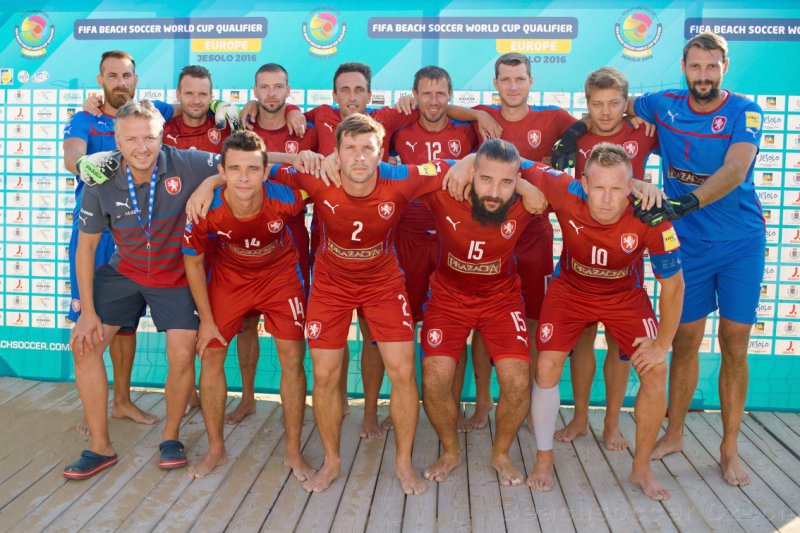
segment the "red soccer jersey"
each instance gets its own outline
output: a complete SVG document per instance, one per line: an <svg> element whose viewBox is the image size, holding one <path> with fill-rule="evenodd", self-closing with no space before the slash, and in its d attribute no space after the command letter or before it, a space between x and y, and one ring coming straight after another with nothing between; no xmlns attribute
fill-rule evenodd
<svg viewBox="0 0 800 533"><path fill-rule="evenodd" d="M394 235L399 216L410 200L441 187L442 179L450 166L445 162L438 161L418 166L395 166L383 163L378 166L378 178L375 190L365 197L352 197L341 188L326 186L318 178L298 172L288 166L272 167L270 178L280 183L290 183L307 191L315 205L315 212L320 222L320 245L316 252L315 268L329 268L345 276L380 273L386 268L398 269L394 245Z"/></svg>
<svg viewBox="0 0 800 533"><path fill-rule="evenodd" d="M436 132L427 131L418 121L410 125L398 129L392 138L391 145L392 152L398 154L403 164L419 164L438 159L460 159L477 149L479 143L471 123L461 122L450 119L443 130ZM402 213L400 223L400 230L409 232L426 234L435 231L433 217L429 209L417 201L413 201Z"/></svg>
<svg viewBox="0 0 800 533"><path fill-rule="evenodd" d="M540 162L550 155L552 146L576 120L572 115L560 108L553 106L531 106L530 111L523 119L516 121L510 121L503 118L500 106L478 105L473 108L488 112L503 128L502 139L513 143L523 158Z"/></svg>
<svg viewBox="0 0 800 533"><path fill-rule="evenodd" d="M578 149L577 159L575 167L575 176L580 178L583 173L587 159L593 147L602 142L607 142L623 146L633 167L633 178L643 180L645 165L649 154L657 148L658 141L656 136L649 137L645 133L645 127L635 128L626 122L622 129L616 134L609 136L603 136L589 132L580 137L577 143Z"/></svg>
<svg viewBox="0 0 800 533"><path fill-rule="evenodd" d="M184 122L182 116L177 116L164 124L163 143L181 149L193 149L202 150L219 154L221 151L223 142L231 134L228 126L221 130L216 128L214 117L209 115L203 125L195 127L187 126Z"/></svg>
<svg viewBox="0 0 800 533"><path fill-rule="evenodd" d="M318 144L316 128L311 125L306 130L305 135L301 138L296 135L290 135L288 129L285 125L281 128L270 130L262 128L257 123L252 125L254 131L265 143L268 152L280 152L290 154L295 154L303 150L311 150L316 152L318 149Z"/></svg>
<svg viewBox="0 0 800 533"><path fill-rule="evenodd" d="M319 153L326 156L334 152L336 145L336 130L339 124L343 119L339 108L325 104L305 112L305 118L316 126L317 132ZM409 115L406 115L389 107L384 107L376 110L368 110L368 114L382 125L386 131L382 146L384 150L383 161L389 160L389 142L395 131L404 126L418 121L420 111L416 110Z"/></svg>
<svg viewBox="0 0 800 533"><path fill-rule="evenodd" d="M590 214L586 195L579 180L574 180L571 176L542 165L524 163L522 173L543 191L562 228L563 248L555 276L581 292L596 294L611 294L642 286L644 273L640 271L641 259L645 249L649 250L651 261L656 277L669 277L680 269L680 255L676 251L679 247L679 242L671 223L667 221L656 227L650 227L634 216L632 209L628 206L618 222L607 225L596 222ZM536 171L536 167L545 168L545 172Z"/></svg>
<svg viewBox="0 0 800 533"><path fill-rule="evenodd" d="M499 226L484 226L472 218L470 202L456 201L445 191L439 190L420 199L433 211L440 248L438 264L431 281L441 283L455 290L481 294L520 290L520 282L513 256L515 246L525 226L532 216L523 206L519 199L515 200L508 213L506 221Z"/></svg>
<svg viewBox="0 0 800 533"><path fill-rule="evenodd" d="M260 213L246 219L239 219L234 216L223 193L225 188L217 189L206 218L195 224L187 222L184 233L183 254L194 255L206 252L209 246L214 246L214 268L233 272L250 273L267 268L296 268L297 254L292 239L284 228L286 220L297 214L305 206L301 193L285 185L264 181L264 199Z"/></svg>

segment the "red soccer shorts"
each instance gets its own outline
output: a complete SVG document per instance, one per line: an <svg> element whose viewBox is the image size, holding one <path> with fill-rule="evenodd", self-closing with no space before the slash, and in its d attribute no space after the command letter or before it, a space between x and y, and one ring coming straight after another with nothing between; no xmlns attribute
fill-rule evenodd
<svg viewBox="0 0 800 533"><path fill-rule="evenodd" d="M553 272L553 229L548 219L535 218L529 224L515 247L515 254L518 270L522 283L522 292L525 303L525 312L528 319L538 320L550 276Z"/></svg>
<svg viewBox="0 0 800 533"><path fill-rule="evenodd" d="M449 356L458 361L470 332L474 328L478 329L487 347L492 363L504 358L515 358L529 360L529 338L525 317L524 304L520 292L505 292L494 294L477 294L458 291L437 282L435 275L431 282L431 295L425 306L421 339L422 357Z"/></svg>
<svg viewBox="0 0 800 533"><path fill-rule="evenodd" d="M398 268L394 267L371 277L348 277L341 274L331 272L324 265L316 264L314 271L307 315L306 333L310 348L331 349L341 349L346 343L354 309L361 307L370 329L372 340L379 342L414 342L413 320L410 311L402 274Z"/></svg>
<svg viewBox="0 0 800 533"><path fill-rule="evenodd" d="M405 277L405 284L414 321L418 322L422 320L422 308L428 296L430 284L430 277L436 267L439 250L439 243L436 235L429 235L399 230L396 235L395 246L399 262Z"/></svg>
<svg viewBox="0 0 800 533"><path fill-rule="evenodd" d="M296 265L285 265L281 264L251 275L244 275L239 272L217 268L212 273L208 288L210 304L217 325L222 335L228 342L241 331L243 317L251 315L253 310L260 312L264 317L266 331L277 338L291 340L300 340L304 338L305 298L301 285L300 273ZM222 347L221 342L212 340L208 347Z"/></svg>
<svg viewBox="0 0 800 533"><path fill-rule="evenodd" d="M303 278L304 286L306 294L310 285L309 274L309 233L305 223L306 214L303 212L292 218L287 221L287 227L291 232L294 241L298 256L298 260Z"/></svg>
<svg viewBox="0 0 800 533"><path fill-rule="evenodd" d="M607 295L598 295L582 292L573 288L556 278L549 287L542 309L538 327L537 346L539 350L571 351L585 328L598 322L602 322L606 330L620 347L620 358L631 356L634 352L633 342L638 337L655 337L657 333L657 323L649 297L644 289L638 288Z"/></svg>

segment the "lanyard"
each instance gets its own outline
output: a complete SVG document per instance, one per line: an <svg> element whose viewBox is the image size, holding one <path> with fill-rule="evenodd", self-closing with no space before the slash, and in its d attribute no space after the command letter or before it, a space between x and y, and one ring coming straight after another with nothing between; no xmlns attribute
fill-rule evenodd
<svg viewBox="0 0 800 533"><path fill-rule="evenodd" d="M151 245L151 228L157 177L157 164L153 171L150 182L148 208L148 222L146 228L142 221L136 193L134 186L133 179L129 167L126 163L126 172L129 195L131 199L134 212L137 218L139 224L145 234L146 242L146 246L149 252Z"/></svg>

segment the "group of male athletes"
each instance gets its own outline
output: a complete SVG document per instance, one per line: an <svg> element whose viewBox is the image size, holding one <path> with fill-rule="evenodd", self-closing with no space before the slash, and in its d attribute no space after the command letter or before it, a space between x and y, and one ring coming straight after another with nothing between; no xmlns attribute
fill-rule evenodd
<svg viewBox="0 0 800 533"><path fill-rule="evenodd" d="M632 363L638 375L636 451L630 480L653 499L668 499L670 491L654 477L649 461L682 449L684 418L697 382L698 351L707 315L719 307L722 360L720 384L724 427L720 459L723 476L733 486L750 482L735 446L747 388L747 348L763 267L764 228L751 174L761 132L761 111L754 103L719 88L728 63L726 42L714 34L703 34L687 42L681 63L689 87L629 98L627 81L617 69L600 68L585 80L588 116L579 122L561 109L527 104L533 80L527 55L507 53L496 60L494 83L501 105L466 109L449 105L453 86L447 71L430 65L415 74L412 96L391 109L369 110L371 70L361 63L340 64L333 78L333 106L324 105L303 113L285 102L291 92L286 69L266 63L255 73L255 101L244 107L242 132L228 105L212 100L211 76L204 67L186 66L179 78L176 106L132 101L136 82L134 59L120 51L104 53L97 81L104 90L99 116L77 113L65 130L65 164L95 186L82 189L76 211L76 250L74 312L81 311L72 335L76 377L92 445L63 474L82 480L118 462L108 434L103 350L116 342L114 415L149 424L156 420L132 405L128 391L134 342L115 334L134 331L146 304L159 331L167 331L167 416L159 466L174 469L188 464L177 430L194 393L193 355L201 357L200 402L209 436L208 453L188 470L198 478L227 461L222 423L236 423L255 410L253 390L258 352L258 315L275 340L282 371L281 392L287 438L285 462L308 491L323 491L340 475L340 427L346 408L347 336L355 309L365 338L362 360L365 400L361 437L381 437L376 406L384 369L391 382L391 421L397 440L396 474L406 495L425 491L424 478L440 482L462 461L457 431L485 427L493 403L488 384L494 366L500 387L492 462L502 485L521 485L526 478L508 457L509 446L529 411L536 436L538 460L526 482L538 491L553 488L553 439L568 442L587 431L589 391L594 373L593 343L598 321L604 323L609 347L605 365L608 407L603 436L609 450L627 448L617 423ZM415 327L421 321L423 406L443 445L440 457L419 476L410 462L419 408L414 356ZM313 363L313 408L326 456L319 470L307 465L299 450L307 381L302 366L307 338ZM237 333L243 384L243 401L225 416L227 345ZM465 346L471 331L478 400L474 417L465 421L459 405ZM570 352L576 405L575 418L555 433L561 370ZM667 199L642 182L647 155L657 148L661 156ZM660 285L660 323L643 288L645 250ZM556 214L565 246L554 274L552 262L553 233L547 214ZM670 418L666 435L655 441L667 405L666 374L670 374ZM307 202L315 206L310 239L303 219ZM577 180L547 165L576 167Z"/></svg>

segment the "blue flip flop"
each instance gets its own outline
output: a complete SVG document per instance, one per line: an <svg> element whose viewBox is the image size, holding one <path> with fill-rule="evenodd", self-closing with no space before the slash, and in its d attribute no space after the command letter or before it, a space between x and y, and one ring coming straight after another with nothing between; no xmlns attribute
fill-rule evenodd
<svg viewBox="0 0 800 533"><path fill-rule="evenodd" d="M175 469L183 467L189 463L185 452L183 443L177 440L168 440L163 442L159 445L160 455L159 467L163 469Z"/></svg>
<svg viewBox="0 0 800 533"><path fill-rule="evenodd" d="M64 468L63 475L69 479L80 480L87 479L112 466L118 462L118 455L108 456L98 454L89 450L84 450L81 454L80 459Z"/></svg>

